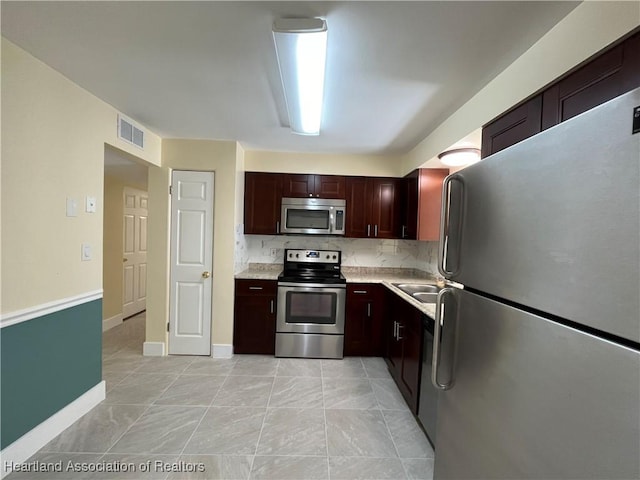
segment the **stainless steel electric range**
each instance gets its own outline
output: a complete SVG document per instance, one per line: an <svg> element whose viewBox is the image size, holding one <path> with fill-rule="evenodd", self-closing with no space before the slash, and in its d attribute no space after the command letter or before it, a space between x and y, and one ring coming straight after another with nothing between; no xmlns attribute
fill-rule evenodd
<svg viewBox="0 0 640 480"><path fill-rule="evenodd" d="M309 250L285 249L284 269L278 278L278 307L276 329L276 357L323 358L343 358L345 319L346 281L340 270L341 260L341 252L332 250Z"/></svg>

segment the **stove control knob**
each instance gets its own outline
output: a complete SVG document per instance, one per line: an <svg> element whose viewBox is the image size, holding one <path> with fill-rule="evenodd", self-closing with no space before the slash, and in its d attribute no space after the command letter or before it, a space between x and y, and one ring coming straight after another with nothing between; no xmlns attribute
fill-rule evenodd
<svg viewBox="0 0 640 480"><path fill-rule="evenodd" d="M336 260L337 258L337 256L335 255L333 255L333 259Z"/></svg>
<svg viewBox="0 0 640 480"><path fill-rule="evenodd" d="M296 258L299 258L299 254L296 254Z"/></svg>
<svg viewBox="0 0 640 480"><path fill-rule="evenodd" d="M328 255L326 255L326 259L329 259L331 257Z"/></svg>

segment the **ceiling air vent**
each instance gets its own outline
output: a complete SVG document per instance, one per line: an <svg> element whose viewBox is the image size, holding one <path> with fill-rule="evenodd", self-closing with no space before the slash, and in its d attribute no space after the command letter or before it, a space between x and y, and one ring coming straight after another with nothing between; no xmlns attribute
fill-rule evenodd
<svg viewBox="0 0 640 480"><path fill-rule="evenodd" d="M136 126L132 121L121 115L118 115L118 137L123 140L144 149L144 138L145 132L141 129Z"/></svg>

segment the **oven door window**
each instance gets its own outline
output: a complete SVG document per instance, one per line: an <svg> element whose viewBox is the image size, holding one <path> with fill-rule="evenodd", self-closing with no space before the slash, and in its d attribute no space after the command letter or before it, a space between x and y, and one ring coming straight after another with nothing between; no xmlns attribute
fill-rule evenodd
<svg viewBox="0 0 640 480"><path fill-rule="evenodd" d="M328 210L318 210L296 209L288 208L286 216L286 228L291 229L306 229L329 230L330 215Z"/></svg>
<svg viewBox="0 0 640 480"><path fill-rule="evenodd" d="M309 324L332 325L336 323L337 294L332 292L325 293L315 292L301 292L291 291L286 293L286 323L293 324L305 323Z"/></svg>

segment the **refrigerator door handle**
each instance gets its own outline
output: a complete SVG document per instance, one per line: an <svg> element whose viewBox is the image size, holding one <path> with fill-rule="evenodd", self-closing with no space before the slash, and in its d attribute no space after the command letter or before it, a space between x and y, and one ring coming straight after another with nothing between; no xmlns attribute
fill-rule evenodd
<svg viewBox="0 0 640 480"><path fill-rule="evenodd" d="M449 233L451 228L450 221L452 184L455 180L460 184L461 190L461 195L464 191L464 183L462 177L458 175L453 174L446 177L443 183L439 239L438 266L439 273L446 278L450 278L458 273L460 268L459 261L459 249L456 251L458 255L457 265L455 270L447 270L447 258L452 250L450 242L450 237ZM459 215L457 229L458 233L460 232L462 223L462 215Z"/></svg>
<svg viewBox="0 0 640 480"><path fill-rule="evenodd" d="M432 383L434 387L440 390L447 390L453 386L453 372L451 372L451 377L447 383L441 383L438 379L438 372L440 364L442 345L442 325L446 314L442 316L442 308L444 305L444 300L445 296L453 294L455 289L447 286L438 293L436 307L436 316L434 329L433 352L431 378Z"/></svg>

